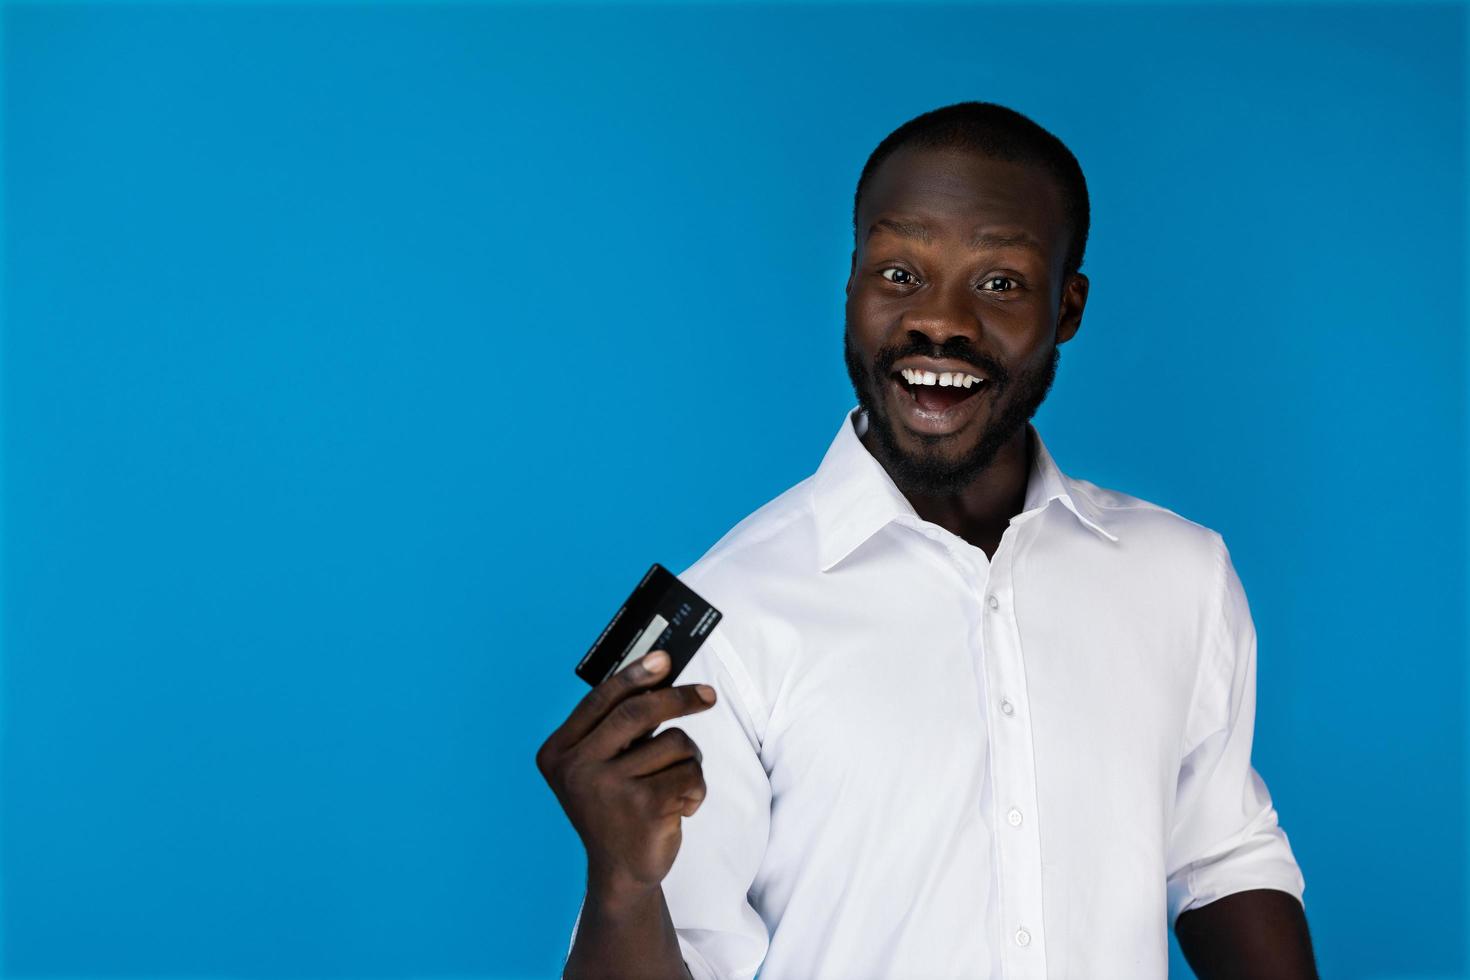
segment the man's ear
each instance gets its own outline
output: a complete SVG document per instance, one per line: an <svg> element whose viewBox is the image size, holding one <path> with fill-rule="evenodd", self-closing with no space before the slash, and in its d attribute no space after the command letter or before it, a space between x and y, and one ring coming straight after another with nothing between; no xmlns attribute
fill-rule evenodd
<svg viewBox="0 0 1470 980"><path fill-rule="evenodd" d="M1061 344L1071 339L1080 329L1083 311L1086 304L1090 284L1087 276L1079 272L1070 276L1062 291L1059 307L1056 335L1056 343Z"/></svg>
<svg viewBox="0 0 1470 980"><path fill-rule="evenodd" d="M850 294L855 274L856 262L856 250L854 249L851 254L849 276L845 288L845 292Z"/></svg>

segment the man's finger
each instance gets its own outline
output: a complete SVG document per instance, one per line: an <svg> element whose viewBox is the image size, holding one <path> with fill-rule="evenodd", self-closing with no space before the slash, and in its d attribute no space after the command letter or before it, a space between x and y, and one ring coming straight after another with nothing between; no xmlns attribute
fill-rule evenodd
<svg viewBox="0 0 1470 980"><path fill-rule="evenodd" d="M662 815L670 815L684 812L690 803L700 804L708 792L700 762L690 758L648 776L640 777L652 787L655 798L663 803Z"/></svg>
<svg viewBox="0 0 1470 980"><path fill-rule="evenodd" d="M714 688L703 684L693 684L641 692L620 701L579 744L577 753L586 759L611 760L634 744L640 737L651 732L664 721L710 708L715 698ZM708 692L708 701L700 691Z"/></svg>
<svg viewBox="0 0 1470 980"><path fill-rule="evenodd" d="M614 762L615 769L627 777L648 775L689 758L702 762L702 754L693 740L683 729L672 727L647 740L639 739Z"/></svg>
<svg viewBox="0 0 1470 980"><path fill-rule="evenodd" d="M668 652L655 649L635 663L619 671L597 685L579 702L562 725L548 737L545 743L555 751L565 751L585 737L622 701L654 685L667 674L670 663Z"/></svg>

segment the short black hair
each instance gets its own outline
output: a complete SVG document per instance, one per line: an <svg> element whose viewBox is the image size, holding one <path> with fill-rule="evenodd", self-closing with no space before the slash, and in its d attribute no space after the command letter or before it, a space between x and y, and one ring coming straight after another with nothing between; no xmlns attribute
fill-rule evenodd
<svg viewBox="0 0 1470 980"><path fill-rule="evenodd" d="M1086 182L1077 159L1061 140L1025 115L996 103L969 101L941 107L915 117L891 132L872 152L861 173L854 198L853 225L855 243L859 240L858 211L864 190L881 163L898 150L905 147L967 150L998 160L1036 166L1048 173L1058 184L1072 235L1063 270L1064 278L1080 270L1090 227L1090 207Z"/></svg>

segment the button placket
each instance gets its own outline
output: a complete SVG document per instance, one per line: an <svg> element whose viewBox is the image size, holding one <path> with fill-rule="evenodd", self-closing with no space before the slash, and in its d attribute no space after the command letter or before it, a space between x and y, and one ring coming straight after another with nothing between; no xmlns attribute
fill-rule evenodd
<svg viewBox="0 0 1470 980"><path fill-rule="evenodd" d="M1018 628L1011 615L1012 546L998 550L983 602L985 664L989 689L998 693L999 712L992 713L989 728L992 744L992 786L995 821L1009 826L995 836L1001 914L1010 922L1012 944L1008 944L1007 971L1029 976L1045 970L1045 949L1041 926L1043 907L1041 852L1037 821L1023 818L1028 808L1035 818L1037 793L1032 736L1026 717L1018 710L1027 700L1025 666ZM1005 810L1001 801L1010 801Z"/></svg>

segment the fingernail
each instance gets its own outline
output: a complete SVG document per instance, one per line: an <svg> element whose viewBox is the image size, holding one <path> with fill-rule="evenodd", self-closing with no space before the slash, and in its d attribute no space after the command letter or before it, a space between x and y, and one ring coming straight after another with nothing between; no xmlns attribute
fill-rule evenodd
<svg viewBox="0 0 1470 980"><path fill-rule="evenodd" d="M716 696L714 689L708 685L698 684L696 688L698 696L707 703L713 704Z"/></svg>
<svg viewBox="0 0 1470 980"><path fill-rule="evenodd" d="M660 651L654 651L645 656L642 661L642 665L645 670L650 673L657 673L661 671L668 665L669 659L667 653Z"/></svg>

